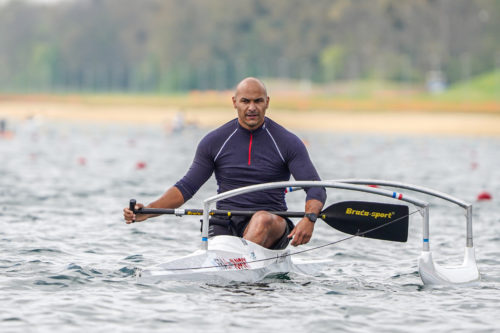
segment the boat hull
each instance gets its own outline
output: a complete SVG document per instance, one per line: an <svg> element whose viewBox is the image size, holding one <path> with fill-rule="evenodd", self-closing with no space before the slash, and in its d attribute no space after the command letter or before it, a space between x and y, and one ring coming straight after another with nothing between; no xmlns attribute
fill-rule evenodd
<svg viewBox="0 0 500 333"><path fill-rule="evenodd" d="M254 243L238 237L228 236L217 236L210 239L208 250L198 250L193 253L165 263L138 271L137 276L139 283L153 283L164 280L187 281L201 281L213 283L250 282L260 281L269 276L286 273L313 274L319 272L324 265L325 261L292 261L289 250L270 250Z"/></svg>

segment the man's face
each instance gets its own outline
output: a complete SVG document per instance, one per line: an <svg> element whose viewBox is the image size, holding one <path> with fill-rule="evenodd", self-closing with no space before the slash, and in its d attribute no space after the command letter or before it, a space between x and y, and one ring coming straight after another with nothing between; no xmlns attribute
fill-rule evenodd
<svg viewBox="0 0 500 333"><path fill-rule="evenodd" d="M240 125L249 130L254 130L263 124L265 116L265 114L269 104L269 98L264 87L259 83L255 81L248 81L238 87L234 97L232 98L234 107L237 111Z"/></svg>

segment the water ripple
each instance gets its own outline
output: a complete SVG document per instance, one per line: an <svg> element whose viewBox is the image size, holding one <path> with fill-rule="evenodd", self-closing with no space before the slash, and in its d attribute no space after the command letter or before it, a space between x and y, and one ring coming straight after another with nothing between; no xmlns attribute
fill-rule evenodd
<svg viewBox="0 0 500 333"><path fill-rule="evenodd" d="M500 170L497 159L500 140L475 138L433 138L368 136L303 132L298 134L310 143L309 151L324 179L359 177L389 179L418 184L446 192L474 203L474 238L482 281L464 286L423 286L418 273L417 259L421 249L421 218L415 214L410 221L410 240L403 244L357 238L304 254L304 258L331 259L332 263L316 276L292 274L273 276L255 284L235 283L225 285L172 281L149 285L137 283L135 275L137 269L161 263L167 259L187 254L199 247L199 218L158 217L155 222L126 225L121 218L121 210L133 196L142 202L150 202L181 177L191 162L197 143L205 132L195 131L176 136L166 136L159 127L119 127L59 124L46 124L35 140L20 134L6 144L0 138L0 155L12 157L0 164L0 253L0 307L2 332L102 331L133 332L240 332L277 330L295 332L409 332L436 331L449 332L496 331L499 323L496 315L500 288L499 211L496 199L500 196ZM464 239L463 211L431 199L431 247L439 261L448 265L462 260ZM346 237L322 223L317 223L310 248ZM212 178L190 202L190 207L200 207L203 199L215 193L216 185ZM369 196L332 190L328 202L351 200L375 200ZM303 195L290 193L287 199L290 209L303 210ZM487 189L495 198L490 202L474 202L478 192ZM135 168L137 161L147 161L148 168L139 170ZM470 171L471 156L480 167ZM77 162L85 157L85 165ZM136 145L131 150L132 137Z"/></svg>

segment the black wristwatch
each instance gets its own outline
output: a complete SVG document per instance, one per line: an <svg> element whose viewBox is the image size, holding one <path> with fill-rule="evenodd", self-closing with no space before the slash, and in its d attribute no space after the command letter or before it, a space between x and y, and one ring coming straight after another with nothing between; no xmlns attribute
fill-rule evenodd
<svg viewBox="0 0 500 333"><path fill-rule="evenodd" d="M307 213L303 216L306 217L312 222L315 223L317 219L317 214L313 213Z"/></svg>

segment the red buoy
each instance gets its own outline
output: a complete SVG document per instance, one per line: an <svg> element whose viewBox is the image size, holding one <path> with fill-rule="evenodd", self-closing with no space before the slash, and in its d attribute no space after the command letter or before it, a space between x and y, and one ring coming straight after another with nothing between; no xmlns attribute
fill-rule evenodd
<svg viewBox="0 0 500 333"><path fill-rule="evenodd" d="M141 162L137 162L136 167L136 169L143 169L147 167L145 166L147 166L145 162L139 161Z"/></svg>
<svg viewBox="0 0 500 333"><path fill-rule="evenodd" d="M82 165L86 165L86 159L83 157L79 157L78 160L78 164L84 166Z"/></svg>
<svg viewBox="0 0 500 333"><path fill-rule="evenodd" d="M480 193L479 193L477 197L477 200L480 201L487 200L491 200L492 198L491 194L489 192L485 191L484 191Z"/></svg>

